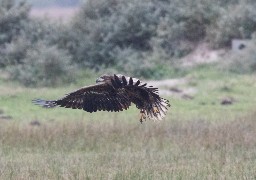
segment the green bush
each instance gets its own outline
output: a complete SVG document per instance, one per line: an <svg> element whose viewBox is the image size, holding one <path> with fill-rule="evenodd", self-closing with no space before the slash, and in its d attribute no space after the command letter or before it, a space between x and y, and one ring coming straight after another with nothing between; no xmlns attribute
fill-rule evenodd
<svg viewBox="0 0 256 180"><path fill-rule="evenodd" d="M165 13L163 17L160 19L157 30L157 35L153 38L153 42L154 46L159 47L172 57L182 57L186 55L191 51L192 51L197 43L204 40L206 35L207 29L208 26L215 22L218 17L219 13L220 2L214 2L210 0L197 0L193 1L187 0L170 0L163 8Z"/></svg>
<svg viewBox="0 0 256 180"><path fill-rule="evenodd" d="M214 21L215 21L219 13L219 6L220 6L218 2L214 2L214 3L210 0L196 0L192 1L188 0L181 0L177 1L174 1L174 3L170 2L170 7L169 12L167 18L169 19L173 19L175 23L171 22L171 26L182 26L181 32L183 35L180 40L198 41L203 40L205 37L207 26L208 26Z"/></svg>
<svg viewBox="0 0 256 180"><path fill-rule="evenodd" d="M179 23L181 24L175 22L171 23L165 21L165 20L169 21L171 19L165 19L160 22L157 31L157 36L156 36L151 39L151 44L154 50L156 49L159 51L164 50L167 55L168 53L169 57L181 57L189 53L192 49L188 40L187 42L184 37L184 30L185 28L183 23Z"/></svg>
<svg viewBox="0 0 256 180"><path fill-rule="evenodd" d="M12 42L5 45L5 49L3 50L1 55L0 58L0 65L2 65L2 67L6 67L16 65L18 65L22 63L26 55L26 51L32 46L31 42L29 41L24 37L20 36L21 37L17 37L17 39L12 41Z"/></svg>
<svg viewBox="0 0 256 180"><path fill-rule="evenodd" d="M75 67L71 63L71 57L67 51L58 47L59 45L58 40L64 26L57 23L53 23L47 20L41 19L31 19L27 17L29 11L28 6L22 3L16 7L14 1L0 1L1 5L0 12L4 15L0 17L0 24L3 23L0 27L0 45L0 64L1 68L4 68L9 72L11 80L16 80L27 86L50 86L59 85L65 82L68 82L72 80L74 76L73 72Z"/></svg>
<svg viewBox="0 0 256 180"><path fill-rule="evenodd" d="M0 0L0 67L8 69L12 80L17 80L28 86L51 86L71 81L73 76L74 68L78 71L86 68L98 72L103 72L106 68L140 77L157 79L182 73L179 58L184 56L194 49L195 45L207 39L214 47L224 47L229 45L232 38L249 38L256 29L256 4L251 0L243 1L237 0L220 0L216 1L208 0L110 0L87 0L70 24L61 24L45 19L32 19L28 17L30 6L25 3L16 4L14 0ZM253 52L246 50L248 58L247 64L241 65L241 72L254 71ZM233 56L233 63L242 63Z"/></svg>
<svg viewBox="0 0 256 180"><path fill-rule="evenodd" d="M15 4L15 0L0 0L0 47L5 45L3 44L9 42L10 42L15 38L20 35L20 31L24 28L24 24L28 21L28 18L30 7L29 5L23 2L22 2L17 5Z"/></svg>
<svg viewBox="0 0 256 180"><path fill-rule="evenodd" d="M218 48L229 46L231 45L231 43L232 39L237 38L251 38L252 33L256 31L256 3L238 3L240 4L231 5L224 9L222 9L221 13L216 23L212 24L208 29L207 37L213 47Z"/></svg>
<svg viewBox="0 0 256 180"><path fill-rule="evenodd" d="M56 46L52 46L48 45L44 42L39 42L26 51L24 57L21 62L15 65L9 66L7 67L11 79L16 80L27 86L55 86L60 85L63 83L71 82L74 77L74 68L71 64L71 58L65 50L58 49Z"/></svg>
<svg viewBox="0 0 256 180"><path fill-rule="evenodd" d="M132 75L136 77L140 77L150 79L159 79L166 78L171 76L173 77L179 75L184 75L185 71L182 71L176 59L170 59L166 53L162 51L157 51L141 53L137 51L137 52L130 48L126 48L128 49L116 49L115 55L117 59L117 63L114 67L121 73L128 74Z"/></svg>
<svg viewBox="0 0 256 180"><path fill-rule="evenodd" d="M86 67L97 69L101 67L107 67L114 66L120 62L115 50L119 49L118 51L129 49L140 56L144 53L152 53L157 48L163 49L169 58L176 57L181 57L187 54L192 50L194 43L204 39L206 32L206 27L218 16L217 5L209 0L204 1L200 0L195 1L185 0L180 1L176 0L157 1L153 0L112 0L108 1L100 0L88 0L74 19L75 23L71 25L73 32L66 32L67 35L62 37L60 41L64 43L62 47L68 47L70 54L73 54L73 60L78 63Z"/></svg>
<svg viewBox="0 0 256 180"><path fill-rule="evenodd" d="M107 67L112 66L116 63L116 59L113 55L115 48L122 48L120 49L130 48L142 51L147 51L151 49L150 44L150 39L155 33L158 21L157 17L158 15L153 4L148 2L129 0L126 1L122 0L113 0L109 1L95 0L89 0L81 9L77 16L75 18L75 22L72 26L72 28L76 33L72 35L71 41L75 44L75 48L71 47L71 51L74 56L74 60L79 63L91 68L97 68L100 66L105 66Z"/></svg>
<svg viewBox="0 0 256 180"><path fill-rule="evenodd" d="M34 19L30 19L28 16L30 6L26 4L22 3L15 5L14 1L10 1L0 0L0 5L1 3L0 10L0 68L3 68L9 65L15 65L21 63L25 55L27 49L29 49L35 43L43 39L43 40L48 42L48 44L56 44L56 35L59 33L59 29L61 29L57 23L51 23L46 20Z"/></svg>

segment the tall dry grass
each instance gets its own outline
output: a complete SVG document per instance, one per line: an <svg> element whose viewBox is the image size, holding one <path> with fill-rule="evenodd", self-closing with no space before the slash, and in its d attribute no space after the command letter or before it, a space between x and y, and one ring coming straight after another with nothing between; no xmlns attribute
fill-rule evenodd
<svg viewBox="0 0 256 180"><path fill-rule="evenodd" d="M29 124L6 122L2 123L0 127L0 179L87 179L189 179L193 178L200 179L250 179L256 177L256 171L255 167L256 161L256 126L255 113L245 117L222 123L211 123L203 120L187 121L164 121L160 123L147 122L141 125L138 123L125 123L120 120L110 120L109 123L97 121L85 122L81 121L65 122L47 122L43 123L39 126L33 126Z"/></svg>
<svg viewBox="0 0 256 180"><path fill-rule="evenodd" d="M123 148L134 149L139 149L144 147L149 144L154 148L164 148L173 144L186 148L191 147L199 147L215 149L225 145L231 148L239 147L250 148L256 146L256 120L253 114L244 118L239 118L233 121L221 123L212 123L204 120L186 121L164 121L159 123L147 122L141 125L140 124L123 122L118 120L112 120L108 123L95 122L71 121L73 122L46 122L39 125L23 124L9 122L5 123L0 126L0 142L2 146L22 147L25 146L31 148L41 148L43 147L54 150L60 148L69 151L73 149L89 151L101 150L105 151L106 149L113 150L114 146L112 145L118 145Z"/></svg>

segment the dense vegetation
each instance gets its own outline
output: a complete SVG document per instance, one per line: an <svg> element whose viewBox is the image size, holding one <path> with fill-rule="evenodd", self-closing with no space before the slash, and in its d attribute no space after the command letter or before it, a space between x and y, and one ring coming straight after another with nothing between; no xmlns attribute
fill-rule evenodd
<svg viewBox="0 0 256 180"><path fill-rule="evenodd" d="M179 59L192 51L195 45L203 41L207 41L215 48L229 47L233 38L252 38L256 28L256 15L255 11L256 3L252 1L227 0L223 1L199 0L194 1L186 0L164 0L160 1L154 0L88 0L80 9L70 23L64 25L42 19L33 19L29 17L30 5L23 2L17 3L13 0L0 0L0 67L9 74L9 79L16 80L27 86L41 86L58 85L73 80L79 72L89 70L100 71L107 68L111 71L116 71L131 74L135 76L149 78L159 78L176 74L180 72ZM254 54L251 50L252 55L246 53L250 62ZM254 67L248 71L254 71Z"/></svg>

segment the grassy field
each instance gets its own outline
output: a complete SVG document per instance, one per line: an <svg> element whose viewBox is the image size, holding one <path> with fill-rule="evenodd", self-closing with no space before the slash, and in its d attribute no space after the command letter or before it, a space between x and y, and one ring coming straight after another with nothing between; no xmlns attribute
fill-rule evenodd
<svg viewBox="0 0 256 180"><path fill-rule="evenodd" d="M179 97L167 97L171 102L172 106L165 120L160 122L147 121L141 125L138 120L138 110L134 107L125 112L117 113L110 113L102 112L90 114L82 111L58 108L49 110L34 106L30 101L35 98L55 99L84 84L89 84L94 82L95 77L79 81L77 85L71 85L67 87L34 89L22 87L14 83L0 79L0 179L256 179L256 166L256 127L255 110L256 80L255 75L240 75L232 74L219 70L213 66L200 66L186 74L187 83L178 86L179 90L191 87L196 88L196 93L190 101ZM220 104L221 100L227 97L235 99L233 104L224 106Z"/></svg>

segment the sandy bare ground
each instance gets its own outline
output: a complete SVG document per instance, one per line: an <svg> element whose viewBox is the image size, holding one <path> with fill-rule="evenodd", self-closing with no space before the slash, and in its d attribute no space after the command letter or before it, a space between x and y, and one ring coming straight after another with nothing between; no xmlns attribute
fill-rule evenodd
<svg viewBox="0 0 256 180"><path fill-rule="evenodd" d="M38 17L43 18L41 17L46 17L50 19L59 20L67 21L71 19L76 12L77 12L79 8L77 7L69 7L65 8L53 7L50 7L46 8L32 8L30 12L30 15L33 17Z"/></svg>
<svg viewBox="0 0 256 180"><path fill-rule="evenodd" d="M185 85L189 82L189 79L185 78L178 78L176 79L170 79L154 81L148 81L147 84L159 88L159 94L162 95L169 96L173 96L180 97L184 99L192 99L195 94L197 93L197 89L192 87L186 87L185 89Z"/></svg>
<svg viewBox="0 0 256 180"><path fill-rule="evenodd" d="M225 49L215 50L214 50L206 43L201 43L189 54L183 58L182 59L183 65L186 66L191 66L201 64L217 62L220 60L223 55L225 55L226 51Z"/></svg>

